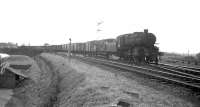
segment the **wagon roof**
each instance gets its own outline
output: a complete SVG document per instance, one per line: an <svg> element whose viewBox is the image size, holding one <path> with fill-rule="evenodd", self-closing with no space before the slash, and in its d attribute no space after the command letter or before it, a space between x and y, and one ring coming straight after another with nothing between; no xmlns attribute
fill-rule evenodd
<svg viewBox="0 0 200 107"><path fill-rule="evenodd" d="M99 41L115 41L115 39L111 38L107 39L103 39Z"/></svg>

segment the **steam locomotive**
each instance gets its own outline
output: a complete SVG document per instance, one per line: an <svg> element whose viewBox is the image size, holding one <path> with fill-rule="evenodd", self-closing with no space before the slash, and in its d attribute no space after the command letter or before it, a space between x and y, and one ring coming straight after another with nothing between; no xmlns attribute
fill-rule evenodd
<svg viewBox="0 0 200 107"><path fill-rule="evenodd" d="M125 58L126 60L128 55L130 59L131 58L134 59L134 60L136 63L147 62L147 63L152 62L158 63L159 49L159 48L155 46L156 40L156 36L152 33L148 33L148 30L146 29L145 28L144 32L137 32L121 35L117 37L117 51L119 56Z"/></svg>

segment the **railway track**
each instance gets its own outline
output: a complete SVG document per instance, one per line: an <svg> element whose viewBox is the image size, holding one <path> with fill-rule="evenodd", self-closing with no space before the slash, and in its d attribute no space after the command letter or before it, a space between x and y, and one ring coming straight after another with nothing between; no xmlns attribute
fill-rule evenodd
<svg viewBox="0 0 200 107"><path fill-rule="evenodd" d="M190 78L194 79L194 78L198 80L200 79L200 77L191 73L185 72L184 72L180 69L168 67L156 65L148 65L150 66L158 69L159 71L159 69L163 71L168 72L179 75L184 76L188 77L186 78Z"/></svg>
<svg viewBox="0 0 200 107"><path fill-rule="evenodd" d="M196 70L200 71L200 68L198 67L194 67L182 66L184 68L189 69Z"/></svg>
<svg viewBox="0 0 200 107"><path fill-rule="evenodd" d="M90 57L78 57L82 60L83 60L95 63L99 63L99 64L107 66L118 69L119 71L119 69L123 71L133 72L148 76L148 77L152 77L154 78L163 80L169 82L173 82L171 83L182 85L187 87L188 88L195 89L193 90L198 91L200 88L200 77L187 73L181 72L176 70L168 69L170 68L165 68L165 70L157 69L150 68L142 66L129 65L127 64L114 61L102 59L98 59Z"/></svg>
<svg viewBox="0 0 200 107"><path fill-rule="evenodd" d="M185 66L180 66L168 64L160 63L159 62L158 66L166 68L172 69L183 72L183 73L187 73L192 75L196 75L196 76L200 77L200 69L198 68L191 67Z"/></svg>

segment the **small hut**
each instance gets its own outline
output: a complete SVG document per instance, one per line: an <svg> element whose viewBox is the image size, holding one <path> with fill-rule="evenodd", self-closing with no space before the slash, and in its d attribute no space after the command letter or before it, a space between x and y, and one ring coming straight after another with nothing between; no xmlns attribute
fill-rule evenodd
<svg viewBox="0 0 200 107"><path fill-rule="evenodd" d="M0 88L7 88L11 89L16 87L18 83L24 79L28 78L28 76L27 76L22 73L20 69L26 69L26 70L30 68L31 65L8 65L4 64L4 65L2 64L0 68L1 69L0 74ZM19 69L15 69L17 68L15 67L19 68L21 68Z"/></svg>
<svg viewBox="0 0 200 107"><path fill-rule="evenodd" d="M0 88L15 88L16 84L17 81L16 81L18 77L19 76L7 69L4 69L7 70L2 74L0 74Z"/></svg>

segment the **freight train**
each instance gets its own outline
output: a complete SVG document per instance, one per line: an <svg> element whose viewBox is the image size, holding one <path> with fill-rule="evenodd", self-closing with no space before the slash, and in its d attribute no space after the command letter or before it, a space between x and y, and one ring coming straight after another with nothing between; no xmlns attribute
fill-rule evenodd
<svg viewBox="0 0 200 107"><path fill-rule="evenodd" d="M115 39L111 39L95 40L82 43L63 44L59 45L55 45L37 46L22 46L17 48L11 49L7 48L3 49L0 50L0 52L2 52L10 54L20 54L24 53L30 56L35 56L33 55L39 54L43 52L67 52L70 50L72 54L81 54L85 56L102 56L109 59L114 59L112 58L123 60L127 60L132 63L149 63L151 62L158 63L158 58L161 54L159 51L159 49L156 45L156 37L153 33L149 33L147 29L145 29L144 32L137 32L120 35Z"/></svg>
<svg viewBox="0 0 200 107"><path fill-rule="evenodd" d="M106 56L104 57L109 58L112 56L116 56L121 60L128 60L135 63L149 63L151 62L158 63L159 51L159 49L156 45L155 47L156 41L156 37L153 33L149 33L147 29L145 29L144 32L137 32L126 34L120 35L115 39L107 39L90 41L83 43L77 43L58 45L54 45L42 47L46 50L53 51L57 51L55 52L61 51L66 52L70 50L72 54L81 54L87 56Z"/></svg>

